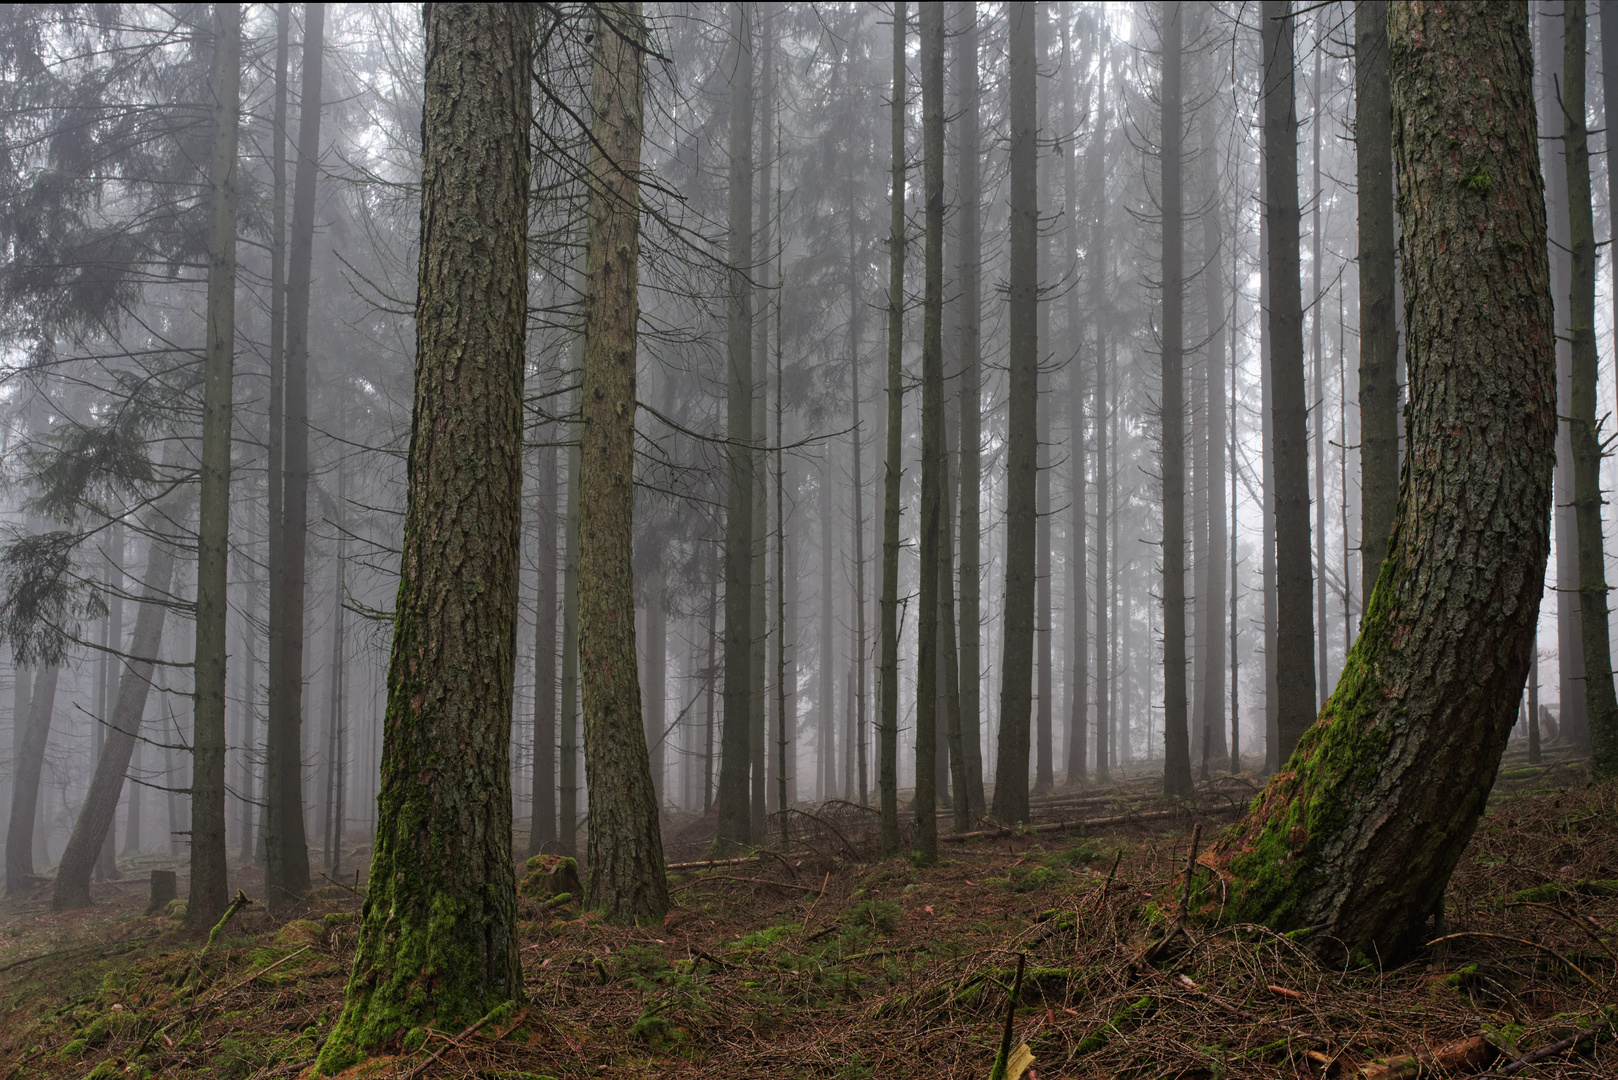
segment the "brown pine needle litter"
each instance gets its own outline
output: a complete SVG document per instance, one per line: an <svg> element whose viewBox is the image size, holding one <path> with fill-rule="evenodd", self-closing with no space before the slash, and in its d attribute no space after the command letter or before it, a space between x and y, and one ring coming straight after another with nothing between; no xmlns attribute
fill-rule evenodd
<svg viewBox="0 0 1618 1080"><path fill-rule="evenodd" d="M1589 786L1581 763L1561 759L1533 772L1510 763L1452 882L1432 946L1402 967L1321 963L1293 941L1258 926L1220 925L1204 910L1181 923L1178 908L1195 827L1207 843L1250 796L1255 778L1218 780L1190 803L1164 804L1150 794L1154 776L1041 800L1034 824L1125 818L1095 829L1000 830L947 846L941 866L920 871L903 858L875 861L876 817L865 808L837 802L792 815L791 847L747 860L671 871L678 906L659 927L613 927L569 904L521 900L521 941L528 999L519 1007L447 1030L404 1033L392 1053L344 1074L357 1077L577 1078L588 1077L987 1077L999 1051L1020 955L1027 956L1009 1043L1033 1056L1025 1076L1146 1078L1503 1076L1573 1078L1618 1076L1618 785ZM244 908L206 953L164 916L142 917L138 886L101 885L95 909L58 915L44 911L44 895L10 900L0 914L0 1078L164 1077L254 1080L305 1075L339 1008L354 947L356 897L349 887L318 890L296 920L274 923L258 904ZM705 863L706 822L686 817L666 822L670 862ZM232 883L257 896L253 872Z"/></svg>

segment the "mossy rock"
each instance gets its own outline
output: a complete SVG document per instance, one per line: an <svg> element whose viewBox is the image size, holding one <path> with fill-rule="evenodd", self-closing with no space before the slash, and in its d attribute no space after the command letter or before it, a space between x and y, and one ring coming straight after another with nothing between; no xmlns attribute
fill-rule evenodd
<svg viewBox="0 0 1618 1080"><path fill-rule="evenodd" d="M274 941L278 946L295 947L318 942L323 937L324 929L321 923L313 920L305 919L289 921L277 931Z"/></svg>
<svg viewBox="0 0 1618 1080"><path fill-rule="evenodd" d="M565 894L576 896L583 893L576 860L568 856L540 854L530 857L524 865L524 873L518 888L519 895L532 900L543 901Z"/></svg>
<svg viewBox="0 0 1618 1080"><path fill-rule="evenodd" d="M187 913L187 900L183 898L178 898L168 902L164 910L166 917L172 920L185 920Z"/></svg>

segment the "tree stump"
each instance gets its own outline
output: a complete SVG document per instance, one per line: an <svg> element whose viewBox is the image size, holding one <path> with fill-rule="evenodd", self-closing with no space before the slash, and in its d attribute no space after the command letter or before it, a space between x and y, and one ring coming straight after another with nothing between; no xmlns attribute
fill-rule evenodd
<svg viewBox="0 0 1618 1080"><path fill-rule="evenodd" d="M168 904L177 898L177 872L172 870L152 870L150 877L150 898L145 914L163 913L167 908Z"/></svg>

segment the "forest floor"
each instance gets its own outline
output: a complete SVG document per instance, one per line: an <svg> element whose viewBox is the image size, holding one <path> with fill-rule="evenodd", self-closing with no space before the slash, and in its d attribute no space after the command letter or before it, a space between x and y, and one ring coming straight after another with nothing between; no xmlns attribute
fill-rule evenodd
<svg viewBox="0 0 1618 1080"><path fill-rule="evenodd" d="M1537 768L1512 755L1446 896L1446 925L1415 961L1389 969L1323 965L1290 941L1257 927L1189 923L1170 950L1147 951L1178 920L1174 902L1198 825L1210 836L1249 798L1255 778L1227 777L1204 786L1195 801L1170 805L1152 796L1152 776L1044 799L1034 816L1050 828L945 841L937 868L872 858L874 814L846 803L795 812L792 849L670 873L676 907L660 927L627 929L527 896L520 903L527 1004L470 1032L419 1032L393 1057L370 1061L345 1076L530 1080L540 1077L989 1077L1019 966L1023 968L1012 1040L1034 1054L1029 1077L1413 1077L1419 1075L1610 1077L1618 1075L1618 940L1618 785L1590 786L1582 762L1551 756ZM253 1080L304 1075L339 1008L355 942L356 892L328 883L291 920L272 920L255 905L230 923L210 953L165 915L143 915L145 879L98 886L94 908L51 914L47 887L0 907L0 1078L165 1077ZM669 821L671 859L701 848L703 821Z"/></svg>

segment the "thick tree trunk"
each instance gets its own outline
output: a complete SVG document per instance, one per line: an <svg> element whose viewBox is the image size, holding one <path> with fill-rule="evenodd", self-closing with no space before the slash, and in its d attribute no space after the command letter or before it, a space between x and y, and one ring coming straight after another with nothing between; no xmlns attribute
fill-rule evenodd
<svg viewBox="0 0 1618 1080"><path fill-rule="evenodd" d="M956 99L959 112L957 198L959 202L958 347L960 414L959 598L958 679L962 721L961 739L970 805L963 809L972 821L986 809L983 776L981 712L981 370L981 212L978 30L976 4L963 1L957 5Z"/></svg>
<svg viewBox="0 0 1618 1080"><path fill-rule="evenodd" d="M1613 686L1604 554L1600 468L1602 453L1597 417L1598 354L1595 325L1596 262L1588 137L1586 126L1585 57L1586 35L1585 0L1564 0L1564 77L1562 90L1571 266L1569 317L1571 344L1571 395L1570 438L1573 452L1574 504L1577 527L1581 632L1592 773L1599 780L1618 775L1618 705Z"/></svg>
<svg viewBox="0 0 1618 1080"><path fill-rule="evenodd" d="M271 655L269 724L266 741L266 896L272 912L296 901L310 886L302 781L302 711L309 471L308 369L309 365L309 315L321 115L324 4L307 4L287 289L283 519L270 527L282 529L283 562L277 609L271 616L272 625L280 624L280 648Z"/></svg>
<svg viewBox="0 0 1618 1080"><path fill-rule="evenodd" d="M1035 496L1035 589L1034 790L1044 792L1054 787L1053 726L1054 722L1053 679L1051 473L1052 403L1036 392L1037 438ZM1035 4L1036 50L1040 70L1051 68L1049 3ZM1038 238L1036 261L1037 283L1053 279L1053 235L1049 232ZM1036 299L1035 331L1040 349L1051 350L1053 339L1050 328L1051 303L1045 299ZM1037 206L1053 207L1052 181L1054 161L1038 171ZM1036 112L1037 134L1051 131L1050 92L1038 96Z"/></svg>
<svg viewBox="0 0 1618 1080"><path fill-rule="evenodd" d="M618 921L661 916L669 906L655 787L649 766L637 679L632 568L635 386L638 307L639 179L642 132L642 22L639 2L602 4L592 87L592 151L590 156L581 453L580 578L580 655L589 813L588 904Z"/></svg>
<svg viewBox="0 0 1618 1080"><path fill-rule="evenodd" d="M1369 597L1378 576L1397 507L1399 480L1398 438L1397 337L1394 306L1395 246L1392 170L1392 141L1386 3L1381 0L1357 0L1355 11L1355 134L1358 213L1360 330L1359 377L1361 492L1361 597Z"/></svg>
<svg viewBox="0 0 1618 1080"><path fill-rule="evenodd" d="M1171 0L1164 6L1162 30L1161 143L1162 197L1162 282L1160 475L1162 484L1163 536L1162 540L1164 705L1164 793L1187 796L1192 789L1187 722L1185 552L1185 471L1183 339L1183 311L1182 110L1183 12L1180 0Z"/></svg>
<svg viewBox="0 0 1618 1080"><path fill-rule="evenodd" d="M1223 917L1287 930L1309 926L1322 954L1344 948L1361 962L1396 963L1414 948L1486 804L1528 673L1546 563L1556 420L1552 318L1525 4L1444 7L1402 2L1389 8L1392 94L1411 384L1410 446L1393 541L1338 688L1282 773L1275 776L1246 819L1227 832L1211 856L1231 889Z"/></svg>
<svg viewBox="0 0 1618 1080"><path fill-rule="evenodd" d="M538 854L545 844L557 838L556 796L557 688L557 493L555 448L548 446L538 449L536 515L538 527L536 601L534 640L534 741L532 751L531 812L528 855Z"/></svg>
<svg viewBox="0 0 1618 1080"><path fill-rule="evenodd" d="M753 509L753 362L751 354L752 290L749 273L752 253L753 63L751 5L733 1L730 28L736 51L732 62L730 110L729 295L727 331L727 477L724 551L725 583L724 700L717 845L721 850L752 843L749 774L751 759L751 665Z"/></svg>
<svg viewBox="0 0 1618 1080"><path fill-rule="evenodd" d="M344 1010L322 1052L318 1069L329 1076L418 1026L455 1030L523 992L516 940L509 758L521 517L522 411L526 317L531 49L529 9L518 4L440 4L429 8L426 17L421 250L418 280L416 380L400 582L390 665L376 840L355 963ZM611 836L610 822L597 821L591 832ZM622 669L635 676L632 652ZM611 895L591 889L597 904Z"/></svg>
<svg viewBox="0 0 1618 1080"><path fill-rule="evenodd" d="M194 669L194 713L190 879L187 921L192 928L212 926L227 905L225 826L225 729L227 586L235 302L236 180L241 38L239 4L220 4L215 9L215 53L212 80L214 139L210 163L210 219L208 239L207 337L204 376Z"/></svg>
<svg viewBox="0 0 1618 1080"><path fill-rule="evenodd" d="M899 702L898 651L898 599L900 490L903 404L903 339L905 232L904 195L905 160L904 113L907 84L906 71L907 3L895 0L892 44L890 254L887 306L887 399L882 517L883 525L882 580L880 598L880 745L879 784L882 855L896 854L899 848L897 760Z"/></svg>
<svg viewBox="0 0 1618 1080"><path fill-rule="evenodd" d="M127 654L134 659L125 660L101 758L96 767L70 839L60 861L53 892L52 907L57 910L90 906L90 875L98 851L103 849L112 832L115 812L134 751L149 694L154 662L160 651L176 556L172 547L154 538L149 545L140 606ZM150 534L167 521L182 522L189 514L189 493L170 498L143 528Z"/></svg>
<svg viewBox="0 0 1618 1080"><path fill-rule="evenodd" d="M1268 313L1272 391L1272 436L1271 461L1274 477L1277 620L1276 686L1280 761L1286 759L1316 714L1316 703L1307 419L1308 412L1304 374L1300 264L1300 216L1298 196L1293 40L1294 30L1290 0L1264 0L1262 11L1265 83L1262 101L1266 184L1267 259L1271 279Z"/></svg>
<svg viewBox="0 0 1618 1080"><path fill-rule="evenodd" d="M1006 575L998 744L992 814L1003 823L1025 822L1029 817L1029 752L1034 649L1037 439L1039 342L1037 332L1038 278L1038 225L1036 143L1036 22L1040 14L1034 5L1013 5L1009 11L1009 113L1010 137L1009 310L1010 324L1005 565Z"/></svg>
<svg viewBox="0 0 1618 1080"><path fill-rule="evenodd" d="M269 386L266 476L268 609L266 630L269 674L267 690L265 743L257 764L264 773L264 785L256 788L259 803L267 796L271 742L270 733L281 697L274 682L282 670L282 654L287 627L282 607L285 595L284 465L285 419L286 219L287 182L286 169L290 4L278 3L272 139L272 209L269 356ZM244 839L244 848L257 865L265 865L268 812L262 807L256 807L251 839Z"/></svg>

